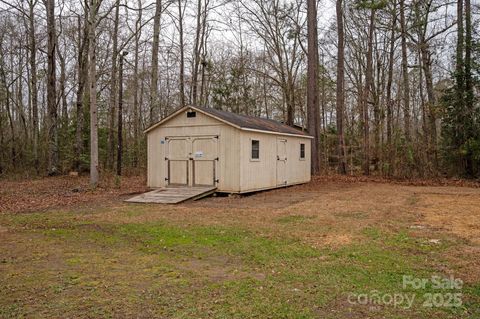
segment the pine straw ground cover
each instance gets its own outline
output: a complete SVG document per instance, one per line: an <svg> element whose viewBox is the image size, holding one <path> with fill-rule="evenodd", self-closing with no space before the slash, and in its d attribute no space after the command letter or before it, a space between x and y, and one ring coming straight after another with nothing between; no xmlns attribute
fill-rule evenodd
<svg viewBox="0 0 480 319"><path fill-rule="evenodd" d="M27 182L18 181L0 182L0 318L23 317L210 318L480 318L480 190L475 184L438 186L415 186L410 182L386 183L382 180L324 177L305 185L244 196L214 197L178 205L153 205L125 204L122 200L144 189L144 178L135 177L103 181L97 190L89 190L87 178L59 177ZM418 290L402 287L403 275L429 279L433 275L458 278L465 282L460 290L435 290L431 283ZM373 292L380 296L400 294L416 295L413 306L407 309L403 305L352 303L352 296ZM462 293L462 305L458 307L424 307L427 293Z"/></svg>

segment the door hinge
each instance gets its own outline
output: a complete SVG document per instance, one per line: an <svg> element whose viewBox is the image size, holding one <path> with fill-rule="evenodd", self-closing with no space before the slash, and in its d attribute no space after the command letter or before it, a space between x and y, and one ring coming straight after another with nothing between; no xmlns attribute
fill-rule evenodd
<svg viewBox="0 0 480 319"><path fill-rule="evenodd" d="M168 157L165 157L165 160L168 161L169 160Z"/></svg>

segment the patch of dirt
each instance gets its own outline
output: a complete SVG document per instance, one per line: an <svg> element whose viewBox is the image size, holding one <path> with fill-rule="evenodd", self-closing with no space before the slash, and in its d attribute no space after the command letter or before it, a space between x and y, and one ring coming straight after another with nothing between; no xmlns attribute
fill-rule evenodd
<svg viewBox="0 0 480 319"><path fill-rule="evenodd" d="M480 283L480 190L476 188L442 187L409 187L408 191L412 193L412 205L416 220L409 227L411 235L423 238L427 238L426 243L433 245L440 245L444 244L453 245L441 254L448 263L436 265L438 269L447 275L452 275L468 283ZM447 268L446 264L453 265Z"/></svg>
<svg viewBox="0 0 480 319"><path fill-rule="evenodd" d="M330 234L324 237L324 244L325 244L329 246L335 246L333 247L347 245L352 243L353 239L353 237L349 234Z"/></svg>
<svg viewBox="0 0 480 319"><path fill-rule="evenodd" d="M375 304L370 300L366 305L364 299L360 299L359 303L357 295L343 295L331 301L325 306L316 308L316 312L319 318L353 319L362 318L374 319L395 318L418 318L420 315L409 309L404 309L406 303L395 307L391 304L387 305ZM446 313L439 310L432 309L434 310L429 314L432 319L434 314L438 316L438 318L456 318L455 315L446 315ZM389 310L393 313L389 316L385 316L385 311Z"/></svg>
<svg viewBox="0 0 480 319"><path fill-rule="evenodd" d="M470 180L438 177L440 178L421 179L417 178L398 178L378 176L359 176L343 175L333 174L331 175L327 175L317 176L313 178L313 181L318 182L333 182L356 183L373 183L410 186L448 186L461 187L480 188L480 180Z"/></svg>
<svg viewBox="0 0 480 319"><path fill-rule="evenodd" d="M252 278L258 280L265 280L266 276L265 274L258 272L257 273L247 272L238 267L241 263L241 262L229 260L229 258L222 256L213 257L209 257L200 259L198 258L193 258L176 264L176 267L183 271L191 272L198 275L196 277L205 277L214 282L221 282L248 278Z"/></svg>
<svg viewBox="0 0 480 319"><path fill-rule="evenodd" d="M418 204L420 211L425 217L425 221L429 224L435 227L440 227L451 232L460 237L468 240L480 246L480 190L472 190L442 189L438 192L432 193L430 192L418 194L420 199Z"/></svg>

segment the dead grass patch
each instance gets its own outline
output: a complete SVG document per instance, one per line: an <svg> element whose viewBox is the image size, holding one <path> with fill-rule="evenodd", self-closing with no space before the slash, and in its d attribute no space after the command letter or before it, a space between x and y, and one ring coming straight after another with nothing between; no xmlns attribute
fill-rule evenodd
<svg viewBox="0 0 480 319"><path fill-rule="evenodd" d="M469 240L476 244L480 244L480 191L471 191L462 192L457 190L448 192L445 189L444 192L420 194L421 199L419 205L421 213L424 214L426 222L435 227L441 227L453 233L458 236Z"/></svg>
<svg viewBox="0 0 480 319"><path fill-rule="evenodd" d="M82 206L86 208L91 204L95 208L101 205L124 199L132 193L142 192L146 191L145 180L144 176L124 177L117 181L113 176L105 176L96 189L90 189L88 177L68 176L58 176L32 180L4 180L0 182L0 213L22 213L43 211L51 209L60 208L64 209Z"/></svg>
<svg viewBox="0 0 480 319"><path fill-rule="evenodd" d="M0 283L5 288L0 296L0 315L60 317L196 317L197 311L202 311L203 317L232 317L231 309L250 317L290 316L304 310L308 319L310 311L322 318L383 317L417 318L419 313L346 306L343 290L361 289L374 284L386 290L397 281L403 271L418 272L419 276L435 272L460 278L471 287L479 286L480 279L480 189L465 187L412 186L407 183L389 184L379 180L340 178L317 178L309 184L236 197L213 197L177 205L144 205L123 203L127 193L142 191L145 181L141 178L124 178L120 186L107 183L95 190L89 190L86 178L59 177L31 182L7 182L0 187L0 274ZM456 317L433 310L423 317ZM337 295L328 299L327 292ZM477 307L478 300L470 296ZM318 300L326 302L319 307Z"/></svg>

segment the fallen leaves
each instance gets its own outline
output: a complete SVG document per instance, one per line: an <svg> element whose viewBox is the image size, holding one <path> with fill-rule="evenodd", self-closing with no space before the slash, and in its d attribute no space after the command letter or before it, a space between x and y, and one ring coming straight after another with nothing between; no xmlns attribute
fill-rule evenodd
<svg viewBox="0 0 480 319"><path fill-rule="evenodd" d="M88 177L84 176L58 176L31 180L9 181L0 181L0 213L22 213L36 211L43 211L56 208L69 208L74 207L80 204L85 205L93 205L98 206L98 204L120 199L134 193L138 193L146 191L146 184L144 176L123 177L119 180L112 176L106 176L95 189L90 188Z"/></svg>

